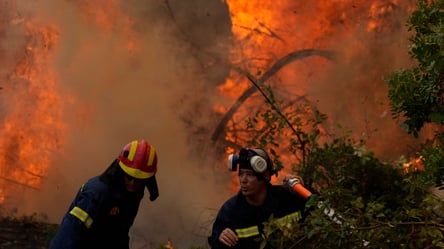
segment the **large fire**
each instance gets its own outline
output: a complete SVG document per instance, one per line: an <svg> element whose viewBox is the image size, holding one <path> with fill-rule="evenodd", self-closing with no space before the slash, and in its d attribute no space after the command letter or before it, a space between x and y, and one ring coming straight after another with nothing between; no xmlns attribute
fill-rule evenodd
<svg viewBox="0 0 444 249"><path fill-rule="evenodd" d="M272 86L278 98L297 104L298 100L313 101L324 96L309 96L314 92L315 85L322 81L325 89L319 91L326 92L332 90L324 100L337 98L337 104L323 107L333 113L347 112L347 119L335 120L341 116L328 113L331 123L351 121L351 126L358 132L363 129L362 134L378 138L368 126L369 120L380 120L378 126L387 128L393 125L389 119L385 88L380 80L383 74L393 69L385 62L384 53L391 50L399 54L406 54L406 48L399 48L399 40L395 38L389 39L385 37L394 37L394 32L405 41L404 24L407 16L414 8L414 1L381 0L367 1L346 0L305 2L295 1L248 1L228 0L232 24L232 30L235 40L230 59L233 66L229 78L219 88L220 92L233 101L231 106L216 106L214 110L224 117L221 123L226 132L221 136L221 129L217 129L212 139L225 139L227 146L227 153L231 153L233 146L245 145L251 138L249 133L242 132L245 128L245 120L258 110L264 106L264 99L253 85L252 81L261 86L266 85ZM283 175L291 171L291 163L296 161L295 155L282 155L281 159L284 163ZM374 149L386 152L387 148L381 141L377 141ZM288 147L288 138L278 142L282 148ZM363 108L370 108L375 112L365 117ZM323 79L318 75L331 74L331 79ZM368 58L376 64L365 65ZM362 109L350 108L355 105L362 105ZM338 87L333 87L329 85L337 83ZM238 189L235 181L233 189ZM287 113L295 110L285 109ZM336 72L332 75L329 70Z"/></svg>
<svg viewBox="0 0 444 249"><path fill-rule="evenodd" d="M258 110L264 107L264 100L253 84L272 86L277 98L296 104L302 100L314 103L320 99L321 112L327 110L332 127L337 122L342 122L376 140L382 137L380 151L391 151L397 144L382 146L387 134L393 135L394 126L388 114L385 89L380 77L402 64L407 55L406 36L404 22L414 7L414 0L344 0L310 1L279 0L267 1L226 0L231 19L233 40L228 63L232 69L226 79L217 87L217 102L211 103L212 111L223 117L219 126L208 140L223 141L227 154L233 153L238 146L244 146L251 138L245 127L245 120ZM24 42L15 46L13 50L0 52L9 56L0 57L2 106L0 157L0 204L24 189L38 190L53 163L53 154L63 151L66 134L71 130L64 117L64 105L75 103L77 98L59 92L60 78L53 61L62 46L68 46L57 23L53 23L43 17L37 17L20 13L14 1L0 1L0 39L8 35L21 37ZM117 39L110 43L110 55L126 56L130 64L137 61L143 42L135 29L145 24L127 14L123 0L78 0L61 1L82 15L83 20L105 37L110 33L116 34ZM81 47L75 47L75 56L88 58L93 49L88 42L80 43ZM286 167L281 175L291 171L290 167L296 156L283 154L281 159ZM381 127L390 131L380 134L371 132ZM237 183L228 183L230 190L237 191ZM286 148L288 141L280 141L281 147ZM378 127L368 120L381 123ZM168 6L168 0L161 3ZM285 111L295 111L290 107Z"/></svg>
<svg viewBox="0 0 444 249"><path fill-rule="evenodd" d="M54 50L57 46L59 41L59 34L56 27L51 25L42 25L34 23L20 16L16 16L6 8L2 14L5 19L0 28L16 31L23 30L23 37L24 43L19 45L16 52L16 64L12 66L11 71L6 74L1 75L3 108L0 132L2 139L0 143L0 163L1 167L0 176L0 204L13 195L19 193L23 188L38 189L46 174L48 168L52 162L52 154L60 150L66 125L63 121L63 103L57 88L57 77L51 66Z"/></svg>
<svg viewBox="0 0 444 249"><path fill-rule="evenodd" d="M59 90L58 73L55 69L53 61L60 42L60 31L57 23L46 23L31 15L22 14L17 10L21 7L15 2L2 2L2 20L0 30L6 33L16 32L17 36L22 36L25 42L16 48L16 51L7 51L7 54L14 54L9 59L15 63L10 66L10 70L1 75L3 102L2 124L0 130L2 140L0 144L0 152L3 156L0 159L0 204L4 202L9 198L22 192L24 188L38 190L48 171L53 162L53 154L62 152L68 125L64 118L65 105L75 103L75 98L64 95ZM115 48L117 52L122 51L130 56L137 51L137 43L130 28L132 20L120 10L120 1L76 1L73 6L79 8L84 15L85 20L99 26L104 33L115 32L116 23L119 22L119 30L125 38L120 46Z"/></svg>
<svg viewBox="0 0 444 249"><path fill-rule="evenodd" d="M235 42L230 55L231 72L225 83L219 86L219 91L223 96L238 102L242 98L241 103L230 107L225 104L214 103L214 111L223 115L232 112L223 123L224 130L217 129L212 138L227 140L227 153L231 153L233 149L232 144L245 144L250 134L240 132L243 121L258 106L262 106L263 101L252 84L251 77L261 85L272 85L280 98L295 102L299 99L306 98L308 92L312 91L309 86L321 78L314 76L334 66L335 59L330 52L340 51L341 61L353 61L358 53L367 52L370 56L372 48L368 44L386 45L381 37L397 28L414 6L412 1L383 0L365 1L348 0L306 3L291 1L265 1L257 2L228 0L227 4L229 8ZM58 150L63 140L65 125L62 117L63 109L62 98L57 89L57 73L52 69L51 62L55 50L59 44L59 34L56 23L43 24L34 20L29 16L21 16L14 12L15 6L4 3L2 29L23 29L26 42L17 53L20 58L15 66L3 79L3 91L6 106L1 133L3 137L1 149L4 155L2 163L5 167L0 173L0 201L5 199L9 188L24 187L37 188L51 162L50 153ZM95 23L104 33L120 31L124 43L114 49L130 55L136 53L140 45L133 29L134 20L122 10L120 1L66 1L82 12L86 22ZM368 85L365 77L356 75L345 79ZM375 98L381 98L382 92L373 87ZM295 160L288 155L287 162ZM381 72L369 72L373 75ZM363 41L359 39L367 39L372 41ZM346 44L337 41L342 39Z"/></svg>

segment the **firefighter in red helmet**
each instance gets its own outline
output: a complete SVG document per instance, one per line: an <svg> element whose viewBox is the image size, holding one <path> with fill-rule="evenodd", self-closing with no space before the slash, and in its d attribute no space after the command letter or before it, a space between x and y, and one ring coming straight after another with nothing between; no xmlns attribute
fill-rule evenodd
<svg viewBox="0 0 444 249"><path fill-rule="evenodd" d="M123 249L129 249L129 231L135 219L146 187L149 193L149 200L154 201L159 195L157 182L155 177L157 170L157 154L155 148L144 139L133 141L124 146L118 156L102 174L92 178L82 185L65 215L55 236L52 240L49 249L86 249L90 248Z"/></svg>

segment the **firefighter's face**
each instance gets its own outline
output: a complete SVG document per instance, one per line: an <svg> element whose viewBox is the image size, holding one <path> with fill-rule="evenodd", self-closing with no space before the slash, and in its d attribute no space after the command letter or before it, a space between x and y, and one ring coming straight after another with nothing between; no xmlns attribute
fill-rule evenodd
<svg viewBox="0 0 444 249"><path fill-rule="evenodd" d="M239 169L239 175L240 185L241 191L244 196L252 196L256 195L262 191L264 185L263 181L260 181L254 171L250 169L241 169L243 168Z"/></svg>
<svg viewBox="0 0 444 249"><path fill-rule="evenodd" d="M144 180L135 178L126 174L124 176L124 183L125 187L128 192L136 192L140 190L140 189L144 187Z"/></svg>

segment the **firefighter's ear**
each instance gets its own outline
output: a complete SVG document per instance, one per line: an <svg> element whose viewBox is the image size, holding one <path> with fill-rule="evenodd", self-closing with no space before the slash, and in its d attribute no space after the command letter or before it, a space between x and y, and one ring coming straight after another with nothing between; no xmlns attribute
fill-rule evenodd
<svg viewBox="0 0 444 249"><path fill-rule="evenodd" d="M264 171L263 177L264 175L264 179L267 181L270 181L271 179L271 172L267 171L265 173Z"/></svg>

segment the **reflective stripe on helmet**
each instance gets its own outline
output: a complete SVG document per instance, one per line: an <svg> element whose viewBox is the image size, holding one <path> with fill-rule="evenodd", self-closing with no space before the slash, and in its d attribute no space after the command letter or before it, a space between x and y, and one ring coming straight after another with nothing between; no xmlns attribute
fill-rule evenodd
<svg viewBox="0 0 444 249"><path fill-rule="evenodd" d="M93 220L89 215L89 214L79 207L75 206L69 213L70 214L77 218L82 222L83 222L86 227L89 228L90 228L93 222Z"/></svg>
<svg viewBox="0 0 444 249"><path fill-rule="evenodd" d="M132 168L123 164L122 162L119 162L119 164L124 172L129 175L135 178L142 179L146 179L154 175L154 172L145 172L138 169Z"/></svg>
<svg viewBox="0 0 444 249"><path fill-rule="evenodd" d="M150 145L150 151L149 156L147 162L148 167L152 167L156 156L156 153L154 147Z"/></svg>
<svg viewBox="0 0 444 249"><path fill-rule="evenodd" d="M128 159L131 161L133 161L136 154L138 143L138 141L132 141L130 147L129 153L128 155Z"/></svg>

